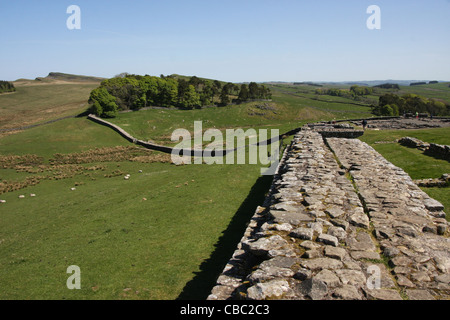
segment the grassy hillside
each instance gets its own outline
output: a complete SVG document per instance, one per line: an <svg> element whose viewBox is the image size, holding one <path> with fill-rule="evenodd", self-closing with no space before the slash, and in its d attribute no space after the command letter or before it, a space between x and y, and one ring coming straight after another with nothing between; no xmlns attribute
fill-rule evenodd
<svg viewBox="0 0 450 320"><path fill-rule="evenodd" d="M38 80L23 80L15 81L16 92L9 94L0 95L0 129L15 128L40 123L67 116L79 114L85 110L87 106L87 101L91 91L99 85L101 79L92 77L76 76L50 73L49 77Z"/></svg>
<svg viewBox="0 0 450 320"><path fill-rule="evenodd" d="M397 94L404 95L402 94L412 93L420 95L429 98L437 99L442 100L450 104L450 86L449 88L450 83L440 83L436 84L431 84L411 86L401 86Z"/></svg>
<svg viewBox="0 0 450 320"><path fill-rule="evenodd" d="M81 159L73 154L99 147L130 145L113 131L84 119L73 118L36 128L0 139L1 154L19 155L34 154L43 158L37 164L27 163L0 170L0 179L3 183L24 182L28 178L47 176L36 185L0 195L7 202L0 207L0 244L2 251L0 259L1 299L176 299L190 281L196 289L184 290L183 296L193 298L204 298L241 237L245 223L253 213L256 205L261 203L270 179L258 180L260 166L240 165L209 166L205 165L177 166L167 163L148 163L145 154L134 161L116 161L113 154L99 163L94 159L81 157L86 163L71 162L58 166L46 166L56 159L55 153L72 154L68 159ZM79 265L82 271L82 291L69 291L65 286L68 265ZM214 254L214 264L204 270L199 269ZM227 236L218 251L215 247L222 236ZM201 281L195 281L196 272L201 274ZM128 182L123 178L128 173L132 175ZM253 187L257 190L246 200ZM26 198L18 199L23 194Z"/></svg>
<svg viewBox="0 0 450 320"><path fill-rule="evenodd" d="M76 75L64 73L54 72L50 72L48 76L45 78L36 78L42 81L43 80L48 80L46 81L55 80L71 82L93 82L97 83L102 81L106 78L88 76L80 75Z"/></svg>
<svg viewBox="0 0 450 320"><path fill-rule="evenodd" d="M306 123L323 120L370 117L370 109L367 105L343 98L333 100L332 97L321 98L330 100L318 100L314 94L314 87L307 92L298 93L299 88L290 86L270 85L268 87L272 90L273 98L271 102L257 101L223 107L213 107L196 110L154 109L123 113L110 121L120 126L134 136L140 139L149 140L162 144L171 145L170 136L175 129L182 128L193 131L194 121L203 121L203 129L214 128L224 130L230 128L278 129L282 133L301 126Z"/></svg>

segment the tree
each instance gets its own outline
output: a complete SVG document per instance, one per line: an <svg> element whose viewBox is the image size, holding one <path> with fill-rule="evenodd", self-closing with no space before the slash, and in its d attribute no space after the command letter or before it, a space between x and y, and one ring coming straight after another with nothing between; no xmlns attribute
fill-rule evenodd
<svg viewBox="0 0 450 320"><path fill-rule="evenodd" d="M195 107L199 107L201 104L200 100L200 96L196 91L194 86L192 85L188 85L188 87L184 94L183 99L182 97L182 102L180 102L180 106L186 108L191 109Z"/></svg>
<svg viewBox="0 0 450 320"><path fill-rule="evenodd" d="M222 88L222 85L221 84L218 80L214 80L213 84L214 86L217 90L218 93Z"/></svg>
<svg viewBox="0 0 450 320"><path fill-rule="evenodd" d="M391 106L389 105L384 105L384 106L380 108L380 112L381 114L379 115L384 116L393 116L393 110Z"/></svg>
<svg viewBox="0 0 450 320"><path fill-rule="evenodd" d="M115 76L115 78L124 78L128 76L130 74L126 72L122 72L124 73L121 73Z"/></svg>
<svg viewBox="0 0 450 320"><path fill-rule="evenodd" d="M178 92L178 83L176 79L166 77L165 79L161 79L158 83L158 95L157 100L159 105L163 107L168 107L173 106L177 104Z"/></svg>
<svg viewBox="0 0 450 320"><path fill-rule="evenodd" d="M249 98L249 93L248 86L246 84L242 84L240 88L240 93L239 91L238 99L241 101L247 101Z"/></svg>
<svg viewBox="0 0 450 320"><path fill-rule="evenodd" d="M213 85L209 82L205 83L205 84L201 93L200 96L201 105L203 106L212 104L214 100L215 93L215 89Z"/></svg>
<svg viewBox="0 0 450 320"><path fill-rule="evenodd" d="M92 112L101 117L105 117L112 118L117 116L118 112L118 108L115 102L115 97L110 94L103 86L98 88L94 89L91 93L89 100L90 103L94 103L91 109Z"/></svg>
<svg viewBox="0 0 450 320"><path fill-rule="evenodd" d="M248 85L249 93L249 99L258 99L259 97L259 89L258 85L254 82L250 82L249 87Z"/></svg>
<svg viewBox="0 0 450 320"><path fill-rule="evenodd" d="M227 93L227 90L224 88L223 88L220 95L220 104L223 106L228 105L230 103L230 99Z"/></svg>
<svg viewBox="0 0 450 320"><path fill-rule="evenodd" d="M447 107L446 106L443 102L437 101L433 99L430 99L427 103L427 110L430 115L445 115Z"/></svg>
<svg viewBox="0 0 450 320"><path fill-rule="evenodd" d="M199 91L200 87L200 85L204 84L204 81L195 76L194 76L190 78L189 83L191 85L193 85L196 91Z"/></svg>
<svg viewBox="0 0 450 320"><path fill-rule="evenodd" d="M0 93L8 92L12 92L16 91L15 87L14 87L13 83L12 83L8 81L0 81Z"/></svg>
<svg viewBox="0 0 450 320"><path fill-rule="evenodd" d="M146 100L146 106L156 105L157 97L159 93L158 88L158 80L160 80L156 77L153 77L146 75L139 82L139 84L143 92L145 92Z"/></svg>
<svg viewBox="0 0 450 320"><path fill-rule="evenodd" d="M234 84L229 82L227 83L223 86L222 91L225 91L226 94L229 95L233 93L234 85Z"/></svg>
<svg viewBox="0 0 450 320"><path fill-rule="evenodd" d="M361 87L357 85L355 85L350 88L350 92L352 92L354 96L361 96L368 95L373 93L373 89L371 88L365 87Z"/></svg>
<svg viewBox="0 0 450 320"><path fill-rule="evenodd" d="M260 89L261 97L263 99L271 99L272 97L272 95L270 89L266 87L263 85L262 84Z"/></svg>
<svg viewBox="0 0 450 320"><path fill-rule="evenodd" d="M182 105L183 105L185 97L185 93L189 90L189 84L186 80L182 79L179 79L177 89L178 87L178 103Z"/></svg>
<svg viewBox="0 0 450 320"><path fill-rule="evenodd" d="M233 84L233 88L232 90L233 94L238 95L240 91L240 86L236 85L238 84Z"/></svg>

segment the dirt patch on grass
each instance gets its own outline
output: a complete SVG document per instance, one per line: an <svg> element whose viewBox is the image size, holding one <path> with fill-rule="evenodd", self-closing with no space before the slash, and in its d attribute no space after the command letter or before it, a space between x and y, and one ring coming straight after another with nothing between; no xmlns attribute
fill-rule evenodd
<svg viewBox="0 0 450 320"><path fill-rule="evenodd" d="M79 153L65 154L55 154L49 163L45 163L43 158L35 155L0 155L0 169L12 169L19 173L27 173L31 175L20 181L6 180L0 181L0 194L14 191L38 184L43 180L59 180L72 178L76 176L83 176L89 179L95 180L99 177L109 178L125 174L119 170L114 170L108 173L108 167L97 163L118 162L123 162L127 161L143 163L171 163L171 159L170 155L141 148L129 146L118 146L107 148L98 148ZM93 175L97 171L101 171L103 175ZM95 163L95 165L86 165Z"/></svg>

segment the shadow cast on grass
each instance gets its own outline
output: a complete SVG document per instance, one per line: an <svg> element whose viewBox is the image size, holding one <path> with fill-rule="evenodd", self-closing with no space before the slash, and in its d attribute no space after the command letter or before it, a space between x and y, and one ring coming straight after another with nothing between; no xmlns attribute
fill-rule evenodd
<svg viewBox="0 0 450 320"><path fill-rule="evenodd" d="M272 176L261 176L253 186L248 195L235 214L227 228L223 233L218 242L215 246L216 248L209 258L200 265L200 272L196 272L196 276L191 281L187 283L177 300L206 300L212 289L215 285L218 277L233 254L247 227L248 223L255 212L257 206L262 204L271 185L273 178Z"/></svg>

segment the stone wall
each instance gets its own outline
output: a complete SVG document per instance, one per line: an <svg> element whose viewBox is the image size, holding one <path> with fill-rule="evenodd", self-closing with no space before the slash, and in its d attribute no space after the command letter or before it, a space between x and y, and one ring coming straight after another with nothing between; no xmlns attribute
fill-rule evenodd
<svg viewBox="0 0 450 320"><path fill-rule="evenodd" d="M130 142L144 147L149 149L166 153L179 152L183 152L184 150L184 155L198 156L202 156L203 152L200 150L187 150L189 149L180 150L169 147L159 145L137 139L124 130L120 127L116 125L95 116L91 114L87 118L95 122L110 128L119 133L123 137Z"/></svg>
<svg viewBox="0 0 450 320"><path fill-rule="evenodd" d="M450 185L450 174L443 174L440 178L432 179L433 178L428 179L424 179L414 180L415 183L420 187L449 187Z"/></svg>
<svg viewBox="0 0 450 320"><path fill-rule="evenodd" d="M442 145L430 143L429 148L425 150L425 154L431 155L431 156L449 161L450 161L450 146L446 145Z"/></svg>
<svg viewBox="0 0 450 320"><path fill-rule="evenodd" d="M430 144L424 142L418 139L410 137L404 137L400 139L399 139L398 143L402 144L400 145L406 146L412 148L416 148L424 151L425 150L429 148Z"/></svg>
<svg viewBox="0 0 450 320"><path fill-rule="evenodd" d="M450 245L448 226L441 204L432 199L416 186L406 173L388 162L372 148L359 140L342 138L324 138L316 131L304 129L297 133L286 152L265 203L257 209L239 245L220 276L208 299L213 300L238 299L335 300L398 299L450 299Z"/></svg>
<svg viewBox="0 0 450 320"><path fill-rule="evenodd" d="M441 159L450 161L450 146L446 145L442 145L431 143L427 143L415 138L407 137L402 137L398 142L403 145L409 147L418 149L424 151L425 154Z"/></svg>
<svg viewBox="0 0 450 320"><path fill-rule="evenodd" d="M96 116L91 113L87 118L95 122L110 128L117 132L127 140L132 143L142 146L148 149L169 153L174 153L182 155L197 156L202 157L209 156L202 151L204 150L192 149L176 149L151 143L137 139L132 136L120 127ZM328 137L340 137L355 138L363 135L363 131L354 130L354 128L349 126L320 124L315 130ZM231 149L217 150L210 155L214 156L224 156L231 152L235 152L238 148ZM279 136L278 139L282 139L285 137L293 135L302 130L302 128L296 128ZM273 140L268 140L257 143L260 145L271 144ZM274 141L278 141L275 138Z"/></svg>

